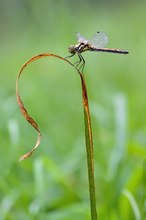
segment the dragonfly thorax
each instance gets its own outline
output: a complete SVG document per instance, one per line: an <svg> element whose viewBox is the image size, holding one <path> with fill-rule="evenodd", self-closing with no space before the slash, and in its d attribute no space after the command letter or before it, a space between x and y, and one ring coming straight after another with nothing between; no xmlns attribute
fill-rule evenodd
<svg viewBox="0 0 146 220"><path fill-rule="evenodd" d="M71 45L68 49L68 51L72 54L86 52L84 51L89 50L88 45L89 44L85 44L82 42L76 45Z"/></svg>

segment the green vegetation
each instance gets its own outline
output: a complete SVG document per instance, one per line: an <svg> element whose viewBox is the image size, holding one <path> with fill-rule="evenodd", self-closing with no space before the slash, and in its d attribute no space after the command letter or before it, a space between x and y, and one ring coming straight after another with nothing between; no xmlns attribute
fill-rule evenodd
<svg viewBox="0 0 146 220"><path fill-rule="evenodd" d="M67 48L70 44L76 43L76 30L88 38L92 37L96 31L103 31L109 36L109 47L128 50L131 54L125 55L85 53L84 57L86 61L85 74L87 84L93 132L95 167L96 197L99 220L145 220L146 210L143 206L146 202L146 164L145 160L146 154L146 100L145 96L146 90L146 62L145 53L146 49L145 10L146 5L144 1L135 2L131 1L119 4L113 1L101 3L94 1L77 1L16 1L0 1L0 24L1 28L0 43L0 134L0 215L2 220L37 220L73 220L90 219L88 185L84 134L83 111L81 101L81 88L79 75L63 62L52 59L42 59L28 67L20 80L20 92L25 105L40 127L42 135L42 141L40 146L32 157L22 162L18 162L19 156L33 148L37 134L23 118L16 103L15 92L15 81L19 70L23 63L34 55L46 52L54 53L64 57L68 55ZM78 58L72 58L73 62Z"/></svg>

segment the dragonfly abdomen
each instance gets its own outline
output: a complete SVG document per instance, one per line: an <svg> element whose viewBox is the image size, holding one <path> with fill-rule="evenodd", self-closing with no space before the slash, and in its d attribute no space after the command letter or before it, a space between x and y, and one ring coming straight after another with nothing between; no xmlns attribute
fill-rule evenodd
<svg viewBox="0 0 146 220"><path fill-rule="evenodd" d="M123 50L117 49L103 48L90 47L89 49L90 51L99 52L105 52L114 53L123 54L127 54L130 52Z"/></svg>

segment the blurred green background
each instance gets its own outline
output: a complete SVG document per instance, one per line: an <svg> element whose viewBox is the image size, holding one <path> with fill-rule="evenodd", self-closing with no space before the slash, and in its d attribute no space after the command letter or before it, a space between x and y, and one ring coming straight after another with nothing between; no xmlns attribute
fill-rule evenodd
<svg viewBox="0 0 146 220"><path fill-rule="evenodd" d="M39 124L42 134L42 141L40 146L32 157L22 162L18 162L19 157L34 147L37 135L31 126L25 121L20 112L15 97L15 80L21 66L32 56L46 52L54 53L64 57L68 55L67 46L77 43L76 36L77 31L89 39L98 31L105 32L109 38L109 47L129 50L129 55L101 54L88 52L83 55L86 61L85 74L87 83L93 131L95 162L95 172L97 207L100 220L142 220L146 219L146 174L146 86L146 1L107 1L83 0L79 1L35 0L10 0L4 1L0 0L0 147L0 220L7 220L37 220L73 220L90 219L85 145L80 78L72 68L60 60L49 58L42 59L30 65L25 71L20 81L20 94L29 112ZM71 60L76 62L77 57Z"/></svg>

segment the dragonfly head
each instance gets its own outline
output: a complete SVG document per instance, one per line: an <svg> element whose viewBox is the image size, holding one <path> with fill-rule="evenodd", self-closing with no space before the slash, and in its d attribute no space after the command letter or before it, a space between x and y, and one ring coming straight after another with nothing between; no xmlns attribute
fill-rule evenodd
<svg viewBox="0 0 146 220"><path fill-rule="evenodd" d="M73 45L72 45L68 47L68 51L72 54L75 54L76 52L75 46Z"/></svg>

